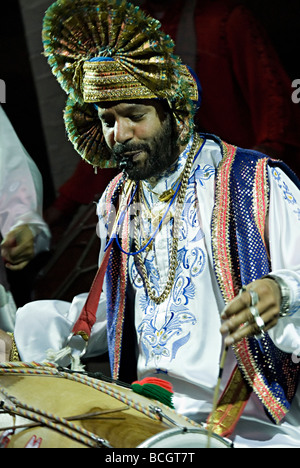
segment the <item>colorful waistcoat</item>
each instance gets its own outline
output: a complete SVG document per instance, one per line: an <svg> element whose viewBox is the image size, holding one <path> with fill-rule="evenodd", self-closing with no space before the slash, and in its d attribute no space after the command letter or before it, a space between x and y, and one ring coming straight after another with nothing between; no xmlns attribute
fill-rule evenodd
<svg viewBox="0 0 300 468"><path fill-rule="evenodd" d="M216 172L216 194L212 225L212 244L216 276L226 304L234 298L242 286L262 277L270 272L270 263L265 242L264 231L269 202L269 188L267 167L274 163L263 154L234 147L218 140L224 156ZM296 389L299 373L299 366L293 363L291 356L279 350L266 333L264 339L246 338L239 342L234 348L238 366L247 385L258 395L268 414L274 422L279 423L288 411ZM128 230L129 226L129 215L127 212L123 220L120 236L122 250L113 242L107 270L106 281L108 302L107 307L109 353L113 379L119 376L126 301L126 293L128 278L128 256L121 250L130 251ZM124 189L124 179L120 174L109 186L107 194L107 209L110 213L111 204L115 205ZM295 175L282 163L277 162L298 185ZM248 261L250 255L252 262Z"/></svg>
<svg viewBox="0 0 300 468"><path fill-rule="evenodd" d="M269 202L269 188L267 166L274 164L270 159L259 153L234 147L223 143L223 159L218 169L216 181L216 199L212 227L212 239L215 269L219 285L226 303L230 301L237 293L240 287L260 278L269 273L271 267L265 242L265 220L267 215ZM258 396L262 402L268 414L274 422L279 423L288 411L296 389L299 373L299 366L293 363L291 355L280 351L273 343L267 333L263 339L245 338L236 345L234 349L240 371L249 386ZM284 164L276 162L300 186L294 175ZM249 256L253 261L249 262Z"/></svg>

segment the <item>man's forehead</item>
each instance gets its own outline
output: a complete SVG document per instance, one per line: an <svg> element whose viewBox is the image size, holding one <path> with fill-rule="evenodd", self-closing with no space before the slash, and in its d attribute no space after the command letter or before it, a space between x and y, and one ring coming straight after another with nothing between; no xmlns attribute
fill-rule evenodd
<svg viewBox="0 0 300 468"><path fill-rule="evenodd" d="M132 100L114 101L97 103L98 115L100 116L104 115L108 113L121 113L132 112L137 110L139 111L146 110L154 107L159 114L165 107L161 100L153 99L138 99L136 100Z"/></svg>
<svg viewBox="0 0 300 468"><path fill-rule="evenodd" d="M132 108L138 106L154 106L156 101L157 100L152 100L139 99L135 100L131 100L113 101L96 103L99 110L105 110L115 108Z"/></svg>

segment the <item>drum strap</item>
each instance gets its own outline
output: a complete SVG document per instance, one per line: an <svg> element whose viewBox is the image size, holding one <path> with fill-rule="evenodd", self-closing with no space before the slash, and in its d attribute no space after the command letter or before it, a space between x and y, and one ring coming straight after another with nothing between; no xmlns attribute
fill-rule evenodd
<svg viewBox="0 0 300 468"><path fill-rule="evenodd" d="M108 263L112 244L107 248L101 264L98 270L91 287L86 301L82 310L79 318L75 324L72 331L73 335L81 335L87 342L90 336L91 330L96 320L96 313L97 311L105 275L107 268Z"/></svg>
<svg viewBox="0 0 300 468"><path fill-rule="evenodd" d="M217 434L223 437L227 437L232 434L242 414L251 394L252 390L245 382L238 366L236 366L227 384L227 385L218 402L216 410L208 418L207 422L213 433Z"/></svg>

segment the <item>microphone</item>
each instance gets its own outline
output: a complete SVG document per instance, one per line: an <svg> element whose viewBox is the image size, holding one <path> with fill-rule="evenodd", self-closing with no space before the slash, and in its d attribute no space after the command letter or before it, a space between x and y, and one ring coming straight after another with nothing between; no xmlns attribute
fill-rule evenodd
<svg viewBox="0 0 300 468"><path fill-rule="evenodd" d="M129 170L133 168L134 165L132 160L128 157L124 157L120 163L119 164L120 169L124 172L129 169Z"/></svg>

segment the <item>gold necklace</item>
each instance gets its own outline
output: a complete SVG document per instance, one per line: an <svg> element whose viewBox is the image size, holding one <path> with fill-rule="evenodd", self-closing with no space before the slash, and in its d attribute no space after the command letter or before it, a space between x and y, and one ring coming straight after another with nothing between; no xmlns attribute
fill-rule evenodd
<svg viewBox="0 0 300 468"><path fill-rule="evenodd" d="M146 189L150 192L157 196L159 201L162 202L168 202L172 199L175 194L175 188L178 184L179 183L182 176L181 174L177 179L172 185L171 187L160 194L148 188ZM143 186L143 181L142 184Z"/></svg>
<svg viewBox="0 0 300 468"><path fill-rule="evenodd" d="M170 221L173 217L172 212L170 209L170 204L167 208L162 208L158 210L152 208L152 210L149 209L148 203L145 197L144 190L140 184L139 191L139 196L140 206L145 206L146 213L142 215L142 219L143 218L150 220L152 226L155 232L162 220L162 225ZM174 191L172 198L176 195ZM140 223L141 227L142 229L142 223Z"/></svg>
<svg viewBox="0 0 300 468"><path fill-rule="evenodd" d="M193 144L187 159L182 175L181 185L177 196L177 200L174 218L173 235L169 271L167 281L163 291L158 297L152 289L147 273L146 267L143 261L141 249L138 243L138 236L137 215L135 218L135 233L134 237L135 247L138 252L137 255L137 259L141 269L141 274L143 278L149 298L156 304L160 304L166 300L170 293L175 279L176 269L178 264L177 260L178 244L179 240L178 236L181 224L181 217L185 199L186 192L195 154L200 144L200 137L195 133Z"/></svg>

